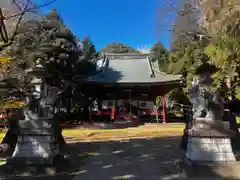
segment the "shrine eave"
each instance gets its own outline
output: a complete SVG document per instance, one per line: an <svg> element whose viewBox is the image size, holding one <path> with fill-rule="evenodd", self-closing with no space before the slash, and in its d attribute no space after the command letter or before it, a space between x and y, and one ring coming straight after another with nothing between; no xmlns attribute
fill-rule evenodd
<svg viewBox="0 0 240 180"><path fill-rule="evenodd" d="M173 80L175 81L157 82L113 82L101 81L103 82L95 81L85 81L84 84L88 84L103 85L116 86L114 85L119 86L155 86L172 85L180 85L181 80Z"/></svg>

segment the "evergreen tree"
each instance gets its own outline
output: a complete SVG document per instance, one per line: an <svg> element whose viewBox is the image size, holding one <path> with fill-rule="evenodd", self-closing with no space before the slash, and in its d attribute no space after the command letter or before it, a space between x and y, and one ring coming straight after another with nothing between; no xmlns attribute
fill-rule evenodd
<svg viewBox="0 0 240 180"><path fill-rule="evenodd" d="M140 53L140 52L133 48L124 44L120 43L111 43L109 44L104 48L100 51L102 52L115 53Z"/></svg>
<svg viewBox="0 0 240 180"><path fill-rule="evenodd" d="M84 60L88 61L92 59L92 57L96 54L96 50L95 47L91 41L89 37L85 37L82 43L83 43L84 55Z"/></svg>
<svg viewBox="0 0 240 180"><path fill-rule="evenodd" d="M14 79L15 83L10 87L19 91L24 94L28 94L31 85L29 81L31 77L25 76L26 69L33 68L40 66L44 69L45 72L51 75L51 78L44 79L49 84L63 90L66 88L66 82L72 81L73 76L87 77L93 70L94 72L96 66L89 61L87 62L81 60L84 55L82 51L79 50L76 37L72 33L64 24L62 19L54 8L52 11L41 19L29 21L20 25L12 43L6 48L4 52L7 56L11 57L11 61L9 63L9 68L5 73L7 74L4 80L5 86L8 84L7 88L10 88L9 83ZM66 89L65 97L72 97L71 90ZM6 137L3 142L8 143L8 139L12 139L10 137ZM82 71L82 69L86 69L87 67L88 71ZM9 93L4 95L8 98ZM7 133L7 135L11 135L11 133ZM12 145L15 142L10 142Z"/></svg>
<svg viewBox="0 0 240 180"><path fill-rule="evenodd" d="M169 53L160 42L159 40L152 48L151 50L152 56L153 61L157 61L159 66L160 70L165 72L167 71L167 67L169 62L168 63L169 57Z"/></svg>

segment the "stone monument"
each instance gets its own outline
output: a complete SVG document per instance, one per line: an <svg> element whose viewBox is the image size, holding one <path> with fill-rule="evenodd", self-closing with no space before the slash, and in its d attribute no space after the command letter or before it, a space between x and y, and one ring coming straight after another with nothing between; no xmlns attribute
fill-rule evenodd
<svg viewBox="0 0 240 180"><path fill-rule="evenodd" d="M209 88L213 81L211 77L212 72L208 71L210 65L203 63L198 67L196 72L196 76L191 85L188 95L193 107L192 127L185 129L185 135L187 135L187 146L184 159L188 165L196 164L209 163L231 162L236 161L235 157L232 150L231 142L230 138L235 135L235 132L229 129L228 125L222 121L224 109L223 104L220 97L221 95L221 88L214 92L210 92Z"/></svg>
<svg viewBox="0 0 240 180"><path fill-rule="evenodd" d="M17 165L50 165L54 163L54 159L59 156L59 146L57 142L58 137L57 136L58 132L56 132L58 128L56 124L58 122L53 118L54 114L54 104L58 97L58 93L52 93L51 90L44 80L47 78L47 74L43 69L38 67L27 71L28 77L32 77L32 81L33 87L31 95L26 98L25 108L23 108L24 120L19 120L19 132L16 146L12 157L7 160L7 163Z"/></svg>

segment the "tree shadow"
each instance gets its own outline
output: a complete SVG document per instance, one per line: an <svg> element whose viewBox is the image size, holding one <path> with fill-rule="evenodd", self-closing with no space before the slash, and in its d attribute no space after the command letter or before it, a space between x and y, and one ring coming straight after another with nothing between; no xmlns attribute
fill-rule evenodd
<svg viewBox="0 0 240 180"><path fill-rule="evenodd" d="M223 177L215 172L208 166L196 170L195 167L185 167L180 164L184 153L179 149L178 145L180 141L180 137L178 136L172 137L163 137L139 139L133 139L118 141L89 142L73 143L69 143L63 154L69 158L69 163L58 162L58 166L54 167L56 172L54 175L49 175L49 171L45 167L44 171L36 173L31 168L27 168L29 173L24 176L19 172L12 172L12 177L3 175L7 173L2 165L0 168L0 174L7 179L22 179L26 180L31 179L44 179L48 180L61 179L70 180L75 176L74 180L112 180L125 179L144 180L148 179L157 180L177 180L186 177L185 179L190 179L194 177L201 179L207 177L210 175L211 179L224 179Z"/></svg>

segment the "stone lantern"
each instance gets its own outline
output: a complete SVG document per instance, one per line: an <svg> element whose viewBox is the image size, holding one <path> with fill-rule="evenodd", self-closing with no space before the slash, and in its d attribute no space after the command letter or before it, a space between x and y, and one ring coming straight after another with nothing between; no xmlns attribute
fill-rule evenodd
<svg viewBox="0 0 240 180"><path fill-rule="evenodd" d="M12 157L7 160L7 164L20 165L50 165L54 164L54 160L59 156L59 145L57 141L58 137L57 136L57 122L53 119L54 109L54 104L58 96L57 94L53 94L49 93L49 89L47 85L44 80L50 76L46 73L42 67L36 67L36 68L26 70L27 76L32 78L31 82L33 86L32 90L31 95L26 98L25 106L23 109L24 119L19 120L19 132L16 146Z"/></svg>

